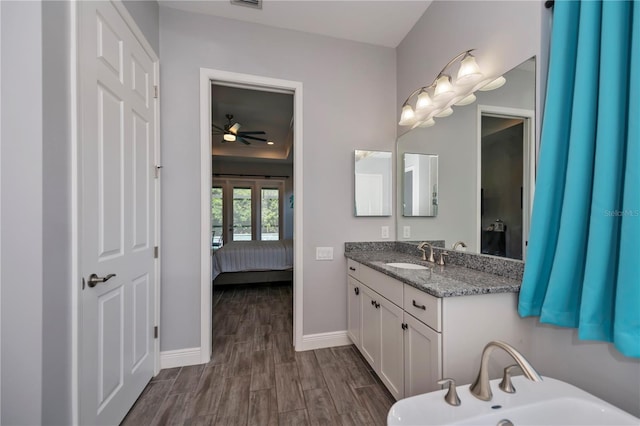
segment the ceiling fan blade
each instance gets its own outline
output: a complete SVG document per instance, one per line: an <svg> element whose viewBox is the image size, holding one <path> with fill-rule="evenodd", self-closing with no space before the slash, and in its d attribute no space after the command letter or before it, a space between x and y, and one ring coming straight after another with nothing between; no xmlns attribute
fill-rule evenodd
<svg viewBox="0 0 640 426"><path fill-rule="evenodd" d="M241 135L242 138L255 140L260 141L266 142L267 140L268 139L260 138L248 135Z"/></svg>
<svg viewBox="0 0 640 426"><path fill-rule="evenodd" d="M224 131L225 129L217 125L212 123L212 127L213 127L221 131Z"/></svg>
<svg viewBox="0 0 640 426"><path fill-rule="evenodd" d="M238 134L243 135L261 134L266 134L266 132L264 131L240 131L242 132L238 132Z"/></svg>
<svg viewBox="0 0 640 426"><path fill-rule="evenodd" d="M243 137L238 136L237 135L236 140L246 145L250 145L251 143L243 138Z"/></svg>

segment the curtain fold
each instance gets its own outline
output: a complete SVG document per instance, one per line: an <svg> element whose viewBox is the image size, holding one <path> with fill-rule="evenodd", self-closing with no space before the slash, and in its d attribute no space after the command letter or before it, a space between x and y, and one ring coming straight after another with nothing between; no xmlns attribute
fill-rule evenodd
<svg viewBox="0 0 640 426"><path fill-rule="evenodd" d="M540 321L566 327L577 327L580 339L612 341L623 354L640 358L640 215L640 150L638 146L640 114L640 42L639 38L640 6L637 1L562 1L555 4L548 83L538 173L529 244L518 310L522 316L540 316Z"/></svg>

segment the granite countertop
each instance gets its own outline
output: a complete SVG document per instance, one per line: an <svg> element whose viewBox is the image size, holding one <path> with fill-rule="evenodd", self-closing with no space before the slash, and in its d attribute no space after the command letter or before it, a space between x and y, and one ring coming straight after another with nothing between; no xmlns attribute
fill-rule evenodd
<svg viewBox="0 0 640 426"><path fill-rule="evenodd" d="M495 293L519 292L521 281L515 279L454 265L448 265L442 266L423 261L417 256L391 250L371 251L366 250L345 252L346 257L436 297L446 297ZM427 266L430 270L419 270L405 269L388 266L385 263L400 262L417 264Z"/></svg>

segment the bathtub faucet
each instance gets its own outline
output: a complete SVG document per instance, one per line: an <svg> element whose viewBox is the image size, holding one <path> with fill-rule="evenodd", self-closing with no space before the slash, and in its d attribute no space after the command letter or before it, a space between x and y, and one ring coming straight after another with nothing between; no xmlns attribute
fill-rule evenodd
<svg viewBox="0 0 640 426"><path fill-rule="evenodd" d="M476 379L469 389L472 394L479 399L484 401L488 401L492 399L492 394L489 381L488 361L491 353L496 347L502 349L511 356L522 370L525 376L530 380L537 382L543 381L541 377L523 355L518 352L515 348L506 343L499 341L490 341L485 347L482 353L480 370Z"/></svg>

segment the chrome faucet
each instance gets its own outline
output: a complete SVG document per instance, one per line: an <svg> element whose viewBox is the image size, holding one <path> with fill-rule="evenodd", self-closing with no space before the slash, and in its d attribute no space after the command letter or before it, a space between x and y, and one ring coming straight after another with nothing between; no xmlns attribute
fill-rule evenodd
<svg viewBox="0 0 640 426"><path fill-rule="evenodd" d="M460 246L464 248L468 247L467 246L463 241L459 241L455 243L454 243L451 250L456 251L457 247Z"/></svg>
<svg viewBox="0 0 640 426"><path fill-rule="evenodd" d="M531 364L527 361L525 357L514 348L508 344L500 341L490 341L485 347L482 353L480 370L476 379L469 389L472 394L479 399L484 401L488 401L492 399L492 394L489 381L488 363L489 357L495 347L502 349L512 357L528 379L537 382L542 381L542 377L537 373Z"/></svg>
<svg viewBox="0 0 640 426"><path fill-rule="evenodd" d="M430 243L426 242L421 242L418 246L418 250L422 251L422 259L423 261L427 261L432 263L436 263L435 262L433 251L433 247ZM425 248L423 247L428 246L430 250L430 254L428 258L427 259Z"/></svg>

